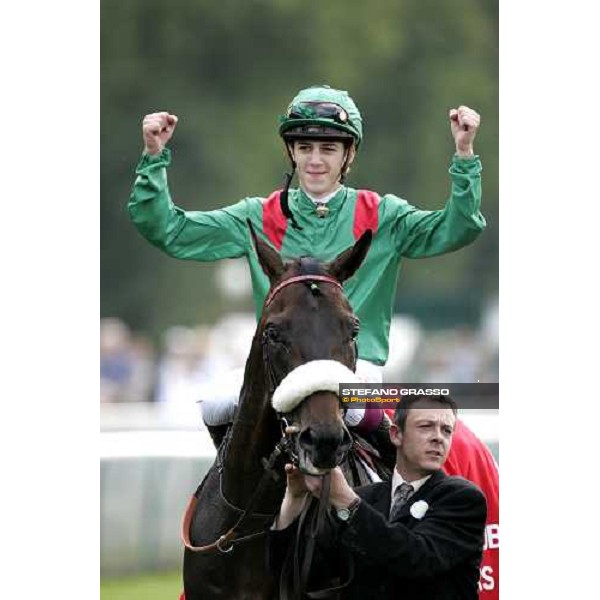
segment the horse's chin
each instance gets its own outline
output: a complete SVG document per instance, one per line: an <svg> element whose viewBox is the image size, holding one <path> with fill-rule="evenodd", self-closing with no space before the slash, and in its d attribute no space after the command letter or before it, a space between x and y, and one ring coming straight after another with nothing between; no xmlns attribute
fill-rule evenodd
<svg viewBox="0 0 600 600"><path fill-rule="evenodd" d="M332 468L320 468L314 465L307 451L299 447L298 456L298 467L304 474L316 476L321 476L327 474Z"/></svg>

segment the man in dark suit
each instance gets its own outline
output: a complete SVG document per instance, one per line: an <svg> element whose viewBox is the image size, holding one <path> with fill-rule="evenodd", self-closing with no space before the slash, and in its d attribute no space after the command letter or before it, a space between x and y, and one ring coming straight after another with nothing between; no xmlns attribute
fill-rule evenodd
<svg viewBox="0 0 600 600"><path fill-rule="evenodd" d="M396 449L396 467L391 481L372 484L355 490L348 485L339 468L332 470L330 499L336 523L328 535L318 539L308 588L316 589L344 579L338 568L342 546L350 549L356 570L353 582L341 592L343 598L364 600L373 599L431 600L476 599L478 594L479 567L482 555L486 517L486 500L479 488L462 478L446 476L441 469L449 452L456 420L456 404L448 397L409 397L403 399L390 430L390 438ZM297 529L297 519L308 495L319 497L323 479L305 475L287 464L288 485L280 512L269 535L268 558L272 573L279 574Z"/></svg>

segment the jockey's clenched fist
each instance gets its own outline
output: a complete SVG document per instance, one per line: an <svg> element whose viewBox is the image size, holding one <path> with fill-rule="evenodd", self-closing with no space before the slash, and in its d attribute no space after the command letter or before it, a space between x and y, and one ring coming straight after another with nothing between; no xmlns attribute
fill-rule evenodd
<svg viewBox="0 0 600 600"><path fill-rule="evenodd" d="M473 141L480 123L480 116L477 112L466 106L461 106L456 109L450 109L449 114L452 134L454 138L456 146L456 153L460 156L473 156Z"/></svg>
<svg viewBox="0 0 600 600"><path fill-rule="evenodd" d="M146 115L143 120L143 138L145 147L144 149L145 153L152 155L160 152L172 136L178 121L178 117L167 112L159 112Z"/></svg>

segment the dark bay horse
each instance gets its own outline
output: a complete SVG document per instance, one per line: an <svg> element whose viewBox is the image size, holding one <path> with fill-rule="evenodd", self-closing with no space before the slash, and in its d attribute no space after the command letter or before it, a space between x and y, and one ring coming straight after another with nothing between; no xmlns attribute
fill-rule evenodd
<svg viewBox="0 0 600 600"><path fill-rule="evenodd" d="M216 460L192 500L184 525L184 532L189 532L184 559L185 600L265 600L275 597L276 583L266 570L265 531L272 523L281 503L285 489L284 460L277 461L275 469L281 474L277 481L265 476L264 459L270 456L282 437L282 425L272 404L273 392L285 388L279 385L289 373L290 379L300 366L334 365L315 361L336 361L342 376L353 374L357 360L355 338L358 332L358 321L343 293L341 283L353 275L365 258L371 242L371 232L367 230L354 245L327 265L310 258L303 258L284 264L278 253L258 238L250 226L260 264L270 281L271 287L251 346L235 420ZM332 386L324 390L317 383L296 393L307 395L299 403L294 401L293 390L287 389L278 408L289 405L299 431L295 447L301 469L307 472L322 473L338 464L353 442L345 426L338 396ZM221 537L237 524L239 525L231 536ZM250 503L252 509L239 521ZM299 380L311 378L300 374ZM317 379L328 377L321 372Z"/></svg>

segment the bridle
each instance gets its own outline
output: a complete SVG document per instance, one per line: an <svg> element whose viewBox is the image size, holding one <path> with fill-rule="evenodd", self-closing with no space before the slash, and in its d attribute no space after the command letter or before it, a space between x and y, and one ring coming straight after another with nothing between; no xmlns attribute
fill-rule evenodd
<svg viewBox="0 0 600 600"><path fill-rule="evenodd" d="M265 302L265 308L271 304L275 296L284 288L292 284L305 281L309 281L313 282L320 281L329 283L334 285L343 291L343 285L336 279L330 276L324 275L300 275L288 278L281 282L274 288L270 292Z"/></svg>
<svg viewBox="0 0 600 600"><path fill-rule="evenodd" d="M270 292L265 301L263 311L269 307L279 292L290 285L298 283L310 283L310 289L314 294L318 288L317 282L321 282L331 284L343 292L343 286L337 279L329 275L304 274L290 277L277 284ZM263 359L266 370L269 383L269 388L271 395L279 384L282 378L277 375L270 353L268 336L266 330L263 333L261 340ZM285 429L290 424L287 420L288 415L277 413L279 418L282 431L285 436ZM294 444L288 444L288 455L294 464L297 464L297 457L294 451ZM354 346L352 371L356 371L356 363L358 356L358 349L356 339L354 339ZM345 414L347 407L342 405Z"/></svg>
<svg viewBox="0 0 600 600"><path fill-rule="evenodd" d="M343 285L335 278L328 275L298 275L286 279L278 284L271 290L266 299L263 310L270 306L274 299L281 290L292 284L304 282L311 282L310 290L314 292L318 289L317 282L321 282L328 283L333 285L343 292ZM270 393L273 393L280 381L275 370L269 351L268 336L265 330L263 332L261 342L263 353L263 360L267 371L267 375L269 382ZM358 356L358 349L356 340L354 340L354 352L352 370L356 371L356 363Z"/></svg>
<svg viewBox="0 0 600 600"><path fill-rule="evenodd" d="M288 553L280 578L280 591L282 600L292 600L299 599L305 594L310 598L325 598L349 585L354 577L354 562L350 553L346 552L346 562L348 566L348 575L345 581L339 585L318 590L308 591L307 587L314 553L317 535L323 528L325 521L328 517L330 482L331 474L327 473L323 478L323 484L320 496L317 502L306 501L299 518L299 522L294 541L292 554ZM279 283L269 294L265 302L265 309L269 306L280 291L289 285L302 282L310 282L314 294L317 281L332 284L343 292L343 287L337 279L326 275L299 275L287 279ZM261 340L263 351L263 358L268 374L271 394L279 383L269 353L268 337L264 335ZM292 434L288 439L287 453L292 463L297 464L297 458L293 438L298 434ZM308 531L308 539L301 561L300 556L301 538L306 527ZM358 346L354 338L353 366L351 370L356 371L356 363L358 356ZM288 424L286 415L278 414L284 434ZM310 518L311 504L316 506Z"/></svg>

